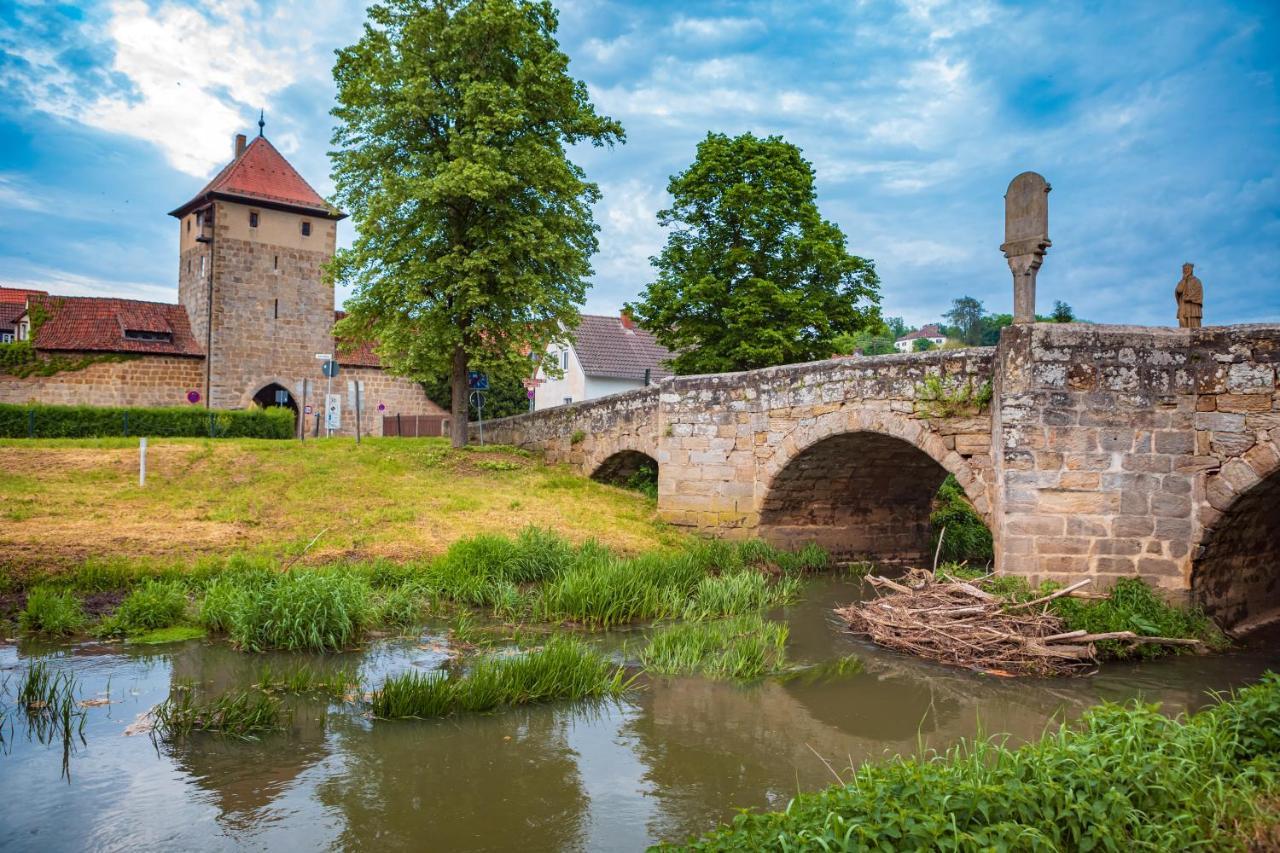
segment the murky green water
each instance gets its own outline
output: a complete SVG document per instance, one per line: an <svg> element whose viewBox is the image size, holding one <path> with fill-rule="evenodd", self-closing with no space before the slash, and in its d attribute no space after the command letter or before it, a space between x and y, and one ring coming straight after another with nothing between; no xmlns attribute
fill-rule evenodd
<svg viewBox="0 0 1280 853"><path fill-rule="evenodd" d="M1276 644L1216 657L1183 657L1136 665L1113 665L1091 678L1030 681L984 677L882 652L840 631L831 621L830 607L857 597L857 583L827 578L811 585L804 601L784 614L792 627L791 657L815 664L855 653L864 661L862 672L824 680L798 679L740 686L694 678L655 681L618 703L590 707L558 705L440 721L373 721L354 705L318 699L296 701L291 731L250 742L197 735L179 745L154 744L147 735L124 737L125 728L185 678L214 693L252 683L266 659L359 668L366 685L408 667L434 668L445 660L426 637L373 643L364 652L325 657L243 655L219 643L200 641L146 650L122 645L0 646L0 678L9 677L10 694L31 658L44 655L80 676L83 696L110 694L111 704L88 709L84 745L71 757L69 784L61 775L61 749L28 740L15 725L0 761L0 850L165 850L370 848L440 850L629 850L707 830L742 806L782 807L793 794L834 781L823 757L838 771L866 759L915 752L920 743L940 748L981 731L1026 739L1098 702L1142 696L1177 711L1203 705L1206 691L1242 685L1280 663ZM639 632L596 636L618 654L639 644Z"/></svg>

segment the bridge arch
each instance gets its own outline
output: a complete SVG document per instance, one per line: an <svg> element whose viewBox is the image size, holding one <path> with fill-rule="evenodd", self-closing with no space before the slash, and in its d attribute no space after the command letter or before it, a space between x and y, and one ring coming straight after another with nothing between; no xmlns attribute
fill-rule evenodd
<svg viewBox="0 0 1280 853"><path fill-rule="evenodd" d="M1205 530L1192 564L1191 593L1194 601L1223 628L1247 629L1280 617L1280 455L1273 447L1268 454L1246 454L1255 457L1252 463L1239 458L1226 462L1221 471L1206 478L1206 490L1211 505L1221 506L1221 516Z"/></svg>
<svg viewBox="0 0 1280 853"><path fill-rule="evenodd" d="M984 522L990 526L990 507L983 482L966 460L928 427L928 423L896 413L857 409L830 413L802 422L784 439L761 471L764 486L759 503L759 530L762 537L785 547L813 540L841 558L922 564L931 559L929 518L935 495L948 474L953 474Z"/></svg>

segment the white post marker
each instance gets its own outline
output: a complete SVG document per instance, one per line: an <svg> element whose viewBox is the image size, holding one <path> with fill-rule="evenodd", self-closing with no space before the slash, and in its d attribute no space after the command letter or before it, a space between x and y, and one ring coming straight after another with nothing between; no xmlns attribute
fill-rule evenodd
<svg viewBox="0 0 1280 853"><path fill-rule="evenodd" d="M326 400L325 424L330 433L341 428L341 394L327 393Z"/></svg>
<svg viewBox="0 0 1280 853"><path fill-rule="evenodd" d="M146 465L147 439L145 436L140 438L139 478L139 486L144 488L146 479Z"/></svg>

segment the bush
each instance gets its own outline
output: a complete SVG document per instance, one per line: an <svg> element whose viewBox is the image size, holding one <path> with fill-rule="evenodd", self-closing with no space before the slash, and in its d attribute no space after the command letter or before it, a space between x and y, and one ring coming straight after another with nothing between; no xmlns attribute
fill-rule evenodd
<svg viewBox="0 0 1280 853"><path fill-rule="evenodd" d="M81 438L132 435L158 437L215 437L287 439L295 435L295 416L291 410L279 407L238 411L212 411L199 407L145 408L0 404L0 438Z"/></svg>
<svg viewBox="0 0 1280 853"><path fill-rule="evenodd" d="M1116 581L1107 598L1093 601L1063 597L1052 602L1053 610L1062 617L1069 630L1084 630L1090 633L1104 633L1116 631L1128 631L1147 636L1200 639L1212 645L1221 644L1222 637L1211 621L1198 610L1189 610L1169 604L1139 578L1121 578ZM1144 644L1133 647L1120 641L1102 641L1098 647L1109 656L1120 658L1131 656L1154 657L1169 654L1170 648L1151 644Z"/></svg>
<svg viewBox="0 0 1280 853"><path fill-rule="evenodd" d="M105 634L129 634L169 627L181 621L185 616L187 601L185 586L176 581L146 580L126 597L112 616L103 622L101 630Z"/></svg>
<svg viewBox="0 0 1280 853"><path fill-rule="evenodd" d="M943 562L970 562L976 565L986 565L994 560L993 540L991 532L968 500L954 476L949 474L939 489L935 498L930 520L932 531L932 545L936 550L938 535L944 535L940 557Z"/></svg>
<svg viewBox="0 0 1280 853"><path fill-rule="evenodd" d="M1180 850L1244 847L1233 834L1258 823L1260 796L1276 791L1280 755L1280 678L1269 673L1260 684L1244 689L1231 701L1187 718L1169 719L1147 704L1105 705L1088 712L1078 723L1016 750L986 741L964 744L944 754L860 766L846 784L794 798L784 813L742 813L730 825L690 843L689 850L891 849L910 850Z"/></svg>
<svg viewBox="0 0 1280 853"><path fill-rule="evenodd" d="M36 587L28 593L26 605L19 617L19 624L25 630L37 633L56 635L65 635L73 633L85 623L84 613L78 600L70 590L57 590L47 587Z"/></svg>

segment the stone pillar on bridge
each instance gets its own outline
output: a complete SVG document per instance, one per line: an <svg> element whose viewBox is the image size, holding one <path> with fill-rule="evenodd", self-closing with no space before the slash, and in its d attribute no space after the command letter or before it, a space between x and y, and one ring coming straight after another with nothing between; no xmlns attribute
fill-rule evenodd
<svg viewBox="0 0 1280 853"><path fill-rule="evenodd" d="M1047 196L1052 188L1040 174L1028 171L1018 175L1009 184L1005 197L1005 241L1001 246L1013 275L1014 289L1014 323L1035 323L1035 304L1036 277L1046 251L1051 244L1047 231Z"/></svg>

